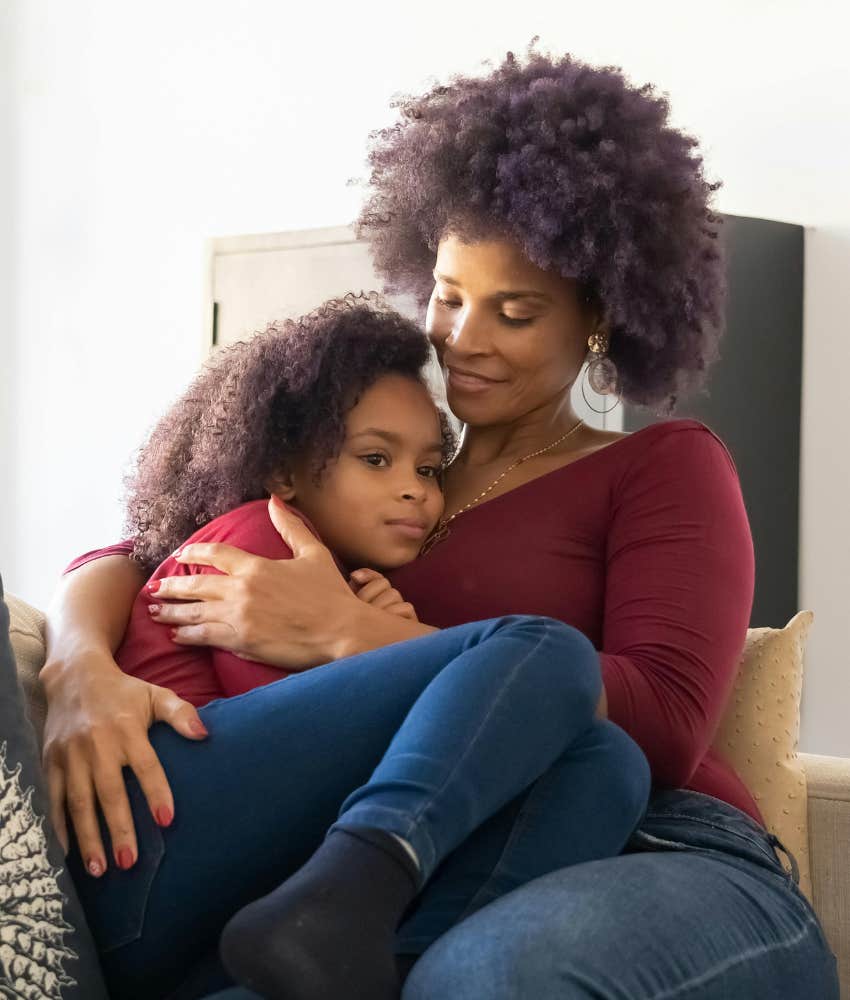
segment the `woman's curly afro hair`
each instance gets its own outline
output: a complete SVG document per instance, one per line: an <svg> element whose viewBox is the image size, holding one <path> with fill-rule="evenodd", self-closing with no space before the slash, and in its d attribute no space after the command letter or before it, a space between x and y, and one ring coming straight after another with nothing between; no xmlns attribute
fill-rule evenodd
<svg viewBox="0 0 850 1000"><path fill-rule="evenodd" d="M354 228L370 241L374 262L388 293L410 293L424 309L433 287L432 270L439 241L449 232L468 243L491 236L512 239L534 265L579 280L584 299L595 303L610 336L609 356L618 369L618 390L626 400L669 415L679 395L702 386L708 365L716 360L723 319L725 291L724 268L718 238L720 218L709 209L710 198L720 184L705 182L697 140L669 125L669 102L648 84L638 88L629 83L618 66L592 67L567 54L558 58L536 52L537 37L529 45L524 63L512 53L482 78L458 75L419 96L399 96L392 102L401 115L395 125L370 133L370 190Z"/></svg>
<svg viewBox="0 0 850 1000"><path fill-rule="evenodd" d="M269 324L265 331L218 351L155 427L138 455L133 473L127 479L126 527L134 536L134 557L149 572L203 524L247 501L264 498L297 456L311 455L317 482L326 463L337 455L344 439L346 415L367 389L385 374L398 374L423 382L423 368L431 357L428 339L416 324L391 309L375 292L330 300L303 317ZM454 444L446 421L441 412L445 462Z"/></svg>

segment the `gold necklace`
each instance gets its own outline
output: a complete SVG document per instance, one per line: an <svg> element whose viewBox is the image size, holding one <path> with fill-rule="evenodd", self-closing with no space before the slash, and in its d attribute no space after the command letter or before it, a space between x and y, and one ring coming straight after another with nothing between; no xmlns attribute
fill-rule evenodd
<svg viewBox="0 0 850 1000"><path fill-rule="evenodd" d="M503 478L520 465L529 460L551 450L556 447L572 434L584 423L581 418L572 428L561 437L547 446L522 457L510 465L484 490L476 497L447 518L441 518L436 527L425 541L420 551L420 555L426 554L439 542L445 539L449 533L449 526L454 519L478 503L494 489Z"/></svg>

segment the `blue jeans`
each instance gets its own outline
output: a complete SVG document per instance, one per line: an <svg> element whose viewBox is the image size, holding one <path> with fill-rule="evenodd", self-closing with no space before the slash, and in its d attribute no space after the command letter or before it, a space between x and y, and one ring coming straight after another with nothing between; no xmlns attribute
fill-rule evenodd
<svg viewBox="0 0 850 1000"><path fill-rule="evenodd" d="M744 813L714 798L693 791L660 791L652 796L643 822L621 856L578 865L540 877L469 916L437 940L413 967L400 1000L682 1000L839 1000L836 964L812 909L781 864L774 848L783 846ZM216 995L215 1000L255 1000L256 995L238 987Z"/></svg>
<svg viewBox="0 0 850 1000"><path fill-rule="evenodd" d="M674 789L653 794L645 818L622 855L550 873L488 905L442 936L414 966L405 985L401 1000L428 1000L449 996L456 1000L592 1000L839 1000L836 964L813 910L773 850L782 844L741 811L708 795Z"/></svg>
<svg viewBox="0 0 850 1000"><path fill-rule="evenodd" d="M601 685L597 652L579 631L549 618L514 616L461 626L325 665L200 709L211 736L201 744L185 741L165 725L152 726L151 739L170 779L177 815L167 831L154 824L134 776L125 774L139 840L139 861L128 873L111 869L99 880L85 874L75 845L67 859L98 946L110 991L123 999L194 995L185 980L214 952L221 928L238 908L272 890L307 860L332 827L366 823L399 834L413 845L429 883L400 926L398 951L421 951L472 910L530 880L569 864L619 854L643 814L649 791L648 765L641 751L621 729L594 716Z"/></svg>

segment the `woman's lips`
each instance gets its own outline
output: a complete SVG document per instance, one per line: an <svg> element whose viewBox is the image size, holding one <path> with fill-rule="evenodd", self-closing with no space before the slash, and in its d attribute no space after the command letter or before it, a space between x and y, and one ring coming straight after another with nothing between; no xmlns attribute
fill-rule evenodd
<svg viewBox="0 0 850 1000"><path fill-rule="evenodd" d="M428 530L428 526L416 520L400 519L396 519L385 522L388 526L396 530L402 535L419 540L425 536Z"/></svg>
<svg viewBox="0 0 850 1000"><path fill-rule="evenodd" d="M447 384L453 388L470 392L480 392L485 391L500 383L500 381L488 378L475 374L448 367L447 370Z"/></svg>

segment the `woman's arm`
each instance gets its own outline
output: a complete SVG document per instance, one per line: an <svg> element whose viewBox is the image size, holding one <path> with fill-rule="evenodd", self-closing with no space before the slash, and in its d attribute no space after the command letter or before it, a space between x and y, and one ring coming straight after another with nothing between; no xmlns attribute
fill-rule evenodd
<svg viewBox="0 0 850 1000"><path fill-rule="evenodd" d="M174 807L169 785L148 741L147 732L153 721L166 721L185 737L200 739L206 734L193 706L168 691L124 674L112 658L124 633L133 601L145 579L140 568L124 556L108 556L85 564L61 580L47 616L47 660L40 676L48 704L44 746L44 764L51 802L51 818L66 849L69 844L64 812L67 803L84 860L105 869L106 861L94 805L99 799L113 843L116 864L123 848L136 860L135 836L121 771L123 765L131 766L138 777L155 818L173 817Z"/></svg>
<svg viewBox="0 0 850 1000"><path fill-rule="evenodd" d="M665 431L627 470L617 488L608 536L604 626L601 661L610 718L628 732L644 750L658 784L684 787L709 748L732 687L751 612L754 583L754 557L750 529L734 463L722 442L706 427L684 422Z"/></svg>

